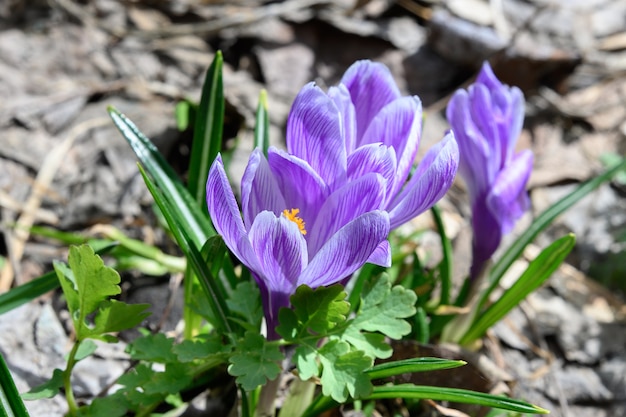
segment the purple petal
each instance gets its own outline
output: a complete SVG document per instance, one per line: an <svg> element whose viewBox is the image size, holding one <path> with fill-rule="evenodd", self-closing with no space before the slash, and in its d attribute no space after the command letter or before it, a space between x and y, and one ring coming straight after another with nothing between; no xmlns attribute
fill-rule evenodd
<svg viewBox="0 0 626 417"><path fill-rule="evenodd" d="M223 238L229 249L249 268L257 271L260 269L247 235L234 195L225 172L220 154L218 155L210 168L208 176L206 190L208 210L215 229Z"/></svg>
<svg viewBox="0 0 626 417"><path fill-rule="evenodd" d="M330 195L322 206L315 222L308 231L309 257L313 257L333 234L351 221L364 213L381 208L385 198L385 181L379 174L371 173L348 183Z"/></svg>
<svg viewBox="0 0 626 417"><path fill-rule="evenodd" d="M336 87L330 87L328 91L328 95L338 108L342 124L342 132L344 139L347 156L348 155L353 152L356 147L356 116L354 104L352 103L349 91L347 89L343 84L340 84Z"/></svg>
<svg viewBox="0 0 626 417"><path fill-rule="evenodd" d="M478 75L476 79L475 83L484 85L490 90L494 90L499 89L503 87L502 83L498 80L488 62L484 62Z"/></svg>
<svg viewBox="0 0 626 417"><path fill-rule="evenodd" d="M521 217L530 207L530 201L525 188L532 170L533 158L533 154L529 149L516 155L511 163L504 170L500 172L492 188L487 196L486 204L489 209L499 221L501 225L502 233L506 234L513 228L515 221Z"/></svg>
<svg viewBox="0 0 626 417"><path fill-rule="evenodd" d="M397 164L395 150L391 147L380 144L372 144L362 146L354 151L348 158L348 176L349 180L355 180L368 173L379 173L386 181L386 201L390 200L393 196L392 191L394 184Z"/></svg>
<svg viewBox="0 0 626 417"><path fill-rule="evenodd" d="M268 339L276 339L275 327L278 322L278 313L280 308L289 306L289 296L295 292L297 280L307 263L306 243L298 228L294 223L282 216L277 218L272 212L266 211L259 214L256 218L249 234L256 255L263 268L262 274L255 276L262 290L264 305L264 310L268 328Z"/></svg>
<svg viewBox="0 0 626 417"><path fill-rule="evenodd" d="M312 226L322 205L328 194L328 190L323 180L318 173L313 170L307 162L300 159L281 150L271 147L268 153L268 158L270 167L276 179L285 201L283 209L294 209L296 208L300 210L299 217L303 219L306 225Z"/></svg>
<svg viewBox="0 0 626 417"><path fill-rule="evenodd" d="M241 183L242 195L242 208L244 223L249 230L255 218L260 212L267 210L271 211L278 215L286 208L284 199L281 193L277 182L269 168L268 163L260 149L255 149L250 156L248 164L244 172Z"/></svg>
<svg viewBox="0 0 626 417"><path fill-rule="evenodd" d="M388 214L383 211L373 211L361 215L343 227L323 246L300 276L298 285L305 284L313 288L320 286L331 285L342 280L352 274L366 262L382 242L386 239L389 232L389 223Z"/></svg>
<svg viewBox="0 0 626 417"><path fill-rule="evenodd" d="M381 242L368 259L366 262L384 267L390 267L392 262L391 255L391 248L389 242L385 240Z"/></svg>
<svg viewBox="0 0 626 417"><path fill-rule="evenodd" d="M443 139L428 151L411 179L398 197L394 201L390 211L391 229L395 228L430 208L448 191L454 180L458 168L459 150L453 134L450 130Z"/></svg>
<svg viewBox="0 0 626 417"><path fill-rule="evenodd" d="M446 112L447 119L451 126L459 148L460 158L459 170L467 185L471 198L474 199L480 194L486 192L493 179L489 177L488 163L490 152L487 142L482 136L471 117L470 110L469 96L467 91L459 89L455 93L448 104Z"/></svg>
<svg viewBox="0 0 626 417"><path fill-rule="evenodd" d="M306 243L296 224L283 216L277 217L270 211L264 211L257 216L249 233L249 237L256 255L262 267L263 279L271 295L275 291L283 291L290 294L295 291L297 279L307 264L308 260Z"/></svg>
<svg viewBox="0 0 626 417"><path fill-rule="evenodd" d="M485 161L487 163L488 177L492 180L503 164L502 155L506 153L505 149L507 145L504 139L500 137L497 126L498 118L502 119L502 115L496 113L489 90L483 85L477 84L469 87L469 114L476 127L482 136L483 140L489 150L489 159Z"/></svg>
<svg viewBox="0 0 626 417"><path fill-rule="evenodd" d="M337 180L340 184L345 180L346 164L346 154L344 140L342 134L340 114L334 102L318 87L309 82L301 91L295 99L288 118L286 136L287 147L290 153L308 162L314 170L318 172L327 184L332 188Z"/></svg>
<svg viewBox="0 0 626 417"><path fill-rule="evenodd" d="M370 123L381 109L388 104L401 96L398 88L388 68L382 64L378 63L374 63L368 60L356 61L345 73L341 81L349 90L352 101L355 104L357 133L356 138L358 148L362 144L361 140Z"/></svg>
<svg viewBox="0 0 626 417"><path fill-rule="evenodd" d="M396 194L405 182L408 176L419 146L421 131L421 103L418 98L408 96L399 98L385 106L372 120L362 139L362 143L382 143L395 149L397 160L397 166L392 195Z"/></svg>

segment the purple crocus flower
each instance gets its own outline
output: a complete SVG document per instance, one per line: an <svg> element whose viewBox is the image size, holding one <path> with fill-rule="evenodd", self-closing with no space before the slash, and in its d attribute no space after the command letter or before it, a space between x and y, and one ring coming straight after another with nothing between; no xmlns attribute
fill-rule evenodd
<svg viewBox="0 0 626 417"><path fill-rule="evenodd" d="M209 171L207 186L207 204L214 226L229 248L244 265L249 268L261 291L268 331L268 338L274 339L278 337L275 332L279 308L289 306L289 298L302 283L314 288L334 284L349 276L364 264L386 239L389 232L389 215L383 210L358 210L367 204L350 200L357 193L374 190L377 179L347 185L349 189L334 194L321 203L320 212L332 217L325 222L318 222L309 227L299 215L301 209L293 205L295 192L284 194L262 153L257 149L252 153L242 181L242 218L219 155ZM286 174L291 171L293 175L298 175L298 166L280 166ZM323 241L313 248L306 239L314 242ZM364 212L356 216L352 215L353 210ZM298 200L304 202L307 197L299 195ZM369 199L377 205L375 196ZM349 219L344 223L338 219Z"/></svg>
<svg viewBox="0 0 626 417"><path fill-rule="evenodd" d="M289 305L289 297L299 285L306 284L312 288L342 282L366 262L387 266L391 264L389 243L386 239L390 229L396 227L428 209L443 196L453 182L458 165L458 147L451 132L429 151L408 182L409 174L418 148L421 130L421 104L418 98L401 96L386 66L360 60L348 69L340 84L326 93L312 83L304 87L293 104L287 124L287 152L270 147L267 159L258 149L252 153L242 180L242 220L220 158L216 159L209 173L207 188L208 209L216 229L232 252L250 269L261 289L269 337L273 339L279 308Z"/></svg>
<svg viewBox="0 0 626 417"><path fill-rule="evenodd" d="M473 247L473 261L470 273L471 278L478 277L497 248L504 234L509 233L515 222L531 206L525 187L532 169L533 157L531 150L513 153L522 128L524 113L524 96L518 88L504 85L496 78L489 64L485 62L474 84L469 87L467 91L462 89L456 91L447 108L447 118L457 139L461 155L460 172L467 185L472 207Z"/></svg>

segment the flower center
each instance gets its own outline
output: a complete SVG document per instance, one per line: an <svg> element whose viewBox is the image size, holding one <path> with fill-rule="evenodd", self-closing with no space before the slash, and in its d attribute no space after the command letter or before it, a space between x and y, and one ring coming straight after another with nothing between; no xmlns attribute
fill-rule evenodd
<svg viewBox="0 0 626 417"><path fill-rule="evenodd" d="M305 223L303 219L297 216L299 212L299 209L295 208L295 209L288 210L288 209L283 210L282 214L289 220L295 223L298 227L300 231L303 235L307 235L307 232L305 228Z"/></svg>

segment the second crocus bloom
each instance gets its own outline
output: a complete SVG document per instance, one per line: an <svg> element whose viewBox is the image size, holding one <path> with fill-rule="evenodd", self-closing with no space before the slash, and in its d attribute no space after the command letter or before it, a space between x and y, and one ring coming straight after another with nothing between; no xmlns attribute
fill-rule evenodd
<svg viewBox="0 0 626 417"><path fill-rule="evenodd" d="M470 275L474 279L482 273L486 264L498 247L504 234L510 232L515 223L530 206L530 201L525 188L532 169L533 159L532 151L526 150L515 154L515 147L522 129L524 114L524 98L520 89L502 84L495 76L489 64L485 62L475 82L466 90L461 89L455 92L447 108L447 117L457 140L460 151L460 173L467 185L472 208L473 246L473 259Z"/></svg>

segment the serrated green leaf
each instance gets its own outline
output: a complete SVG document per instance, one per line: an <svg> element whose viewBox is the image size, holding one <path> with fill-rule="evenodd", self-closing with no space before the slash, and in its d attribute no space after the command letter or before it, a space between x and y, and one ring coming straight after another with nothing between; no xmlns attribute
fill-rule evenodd
<svg viewBox="0 0 626 417"><path fill-rule="evenodd" d="M305 285L299 286L290 298L292 309L282 308L279 313L279 320L280 324L277 328L278 333L287 340L291 340L304 337L309 334L324 335L340 323L345 322L350 306L345 300L346 294L341 285L337 284L329 287L320 287L314 290Z"/></svg>
<svg viewBox="0 0 626 417"><path fill-rule="evenodd" d="M312 346L306 345L302 345L295 349L293 360L298 368L299 375L302 380L307 380L313 377L319 376L319 366L317 362L317 350Z"/></svg>
<svg viewBox="0 0 626 417"><path fill-rule="evenodd" d="M21 394L22 399L27 400L35 400L45 398L51 398L55 396L63 386L63 378L64 372L59 369L55 369L52 376L50 380L38 386L33 388L29 391L25 393Z"/></svg>
<svg viewBox="0 0 626 417"><path fill-rule="evenodd" d="M95 254L93 249L89 245L70 246L70 253L68 258L69 268L62 263L54 262L54 267L66 297L75 327L78 340L83 340L90 331L89 327L85 320L88 315L92 313L106 300L111 296L119 294L121 290L119 286L120 280L119 274L111 268L105 266L101 258Z"/></svg>
<svg viewBox="0 0 626 417"><path fill-rule="evenodd" d="M261 300L260 292L258 288L254 283L248 281L239 283L228 300L226 302L231 311L244 318L247 323L250 324L250 330L259 329L263 316L263 310Z"/></svg>
<svg viewBox="0 0 626 417"><path fill-rule="evenodd" d="M136 327L147 317L152 313L145 311L151 306L148 304L134 304L130 305L116 300L110 300L101 304L101 306L94 320L94 327L87 333L88 337L96 337L108 333L117 332Z"/></svg>
<svg viewBox="0 0 626 417"><path fill-rule="evenodd" d="M355 317L344 330L333 336L348 342L369 356L380 358L389 358L393 352L385 341L383 335L395 339L399 339L403 336L409 334L411 330L410 324L404 319L416 313L415 303L417 298L414 292L399 286L392 287L385 273L381 276L365 283L361 294L362 298L359 309ZM379 334L366 332L379 332Z"/></svg>
<svg viewBox="0 0 626 417"><path fill-rule="evenodd" d="M97 347L96 343L91 340L86 340L81 342L78 348L74 357L74 360L77 362L91 355L96 351Z"/></svg>
<svg viewBox="0 0 626 417"><path fill-rule="evenodd" d="M318 350L318 355L322 366L321 381L323 394L330 397L339 402L345 402L350 395L353 398L360 398L370 394L372 387L371 382L365 371L371 367L373 363L373 359L365 355L363 351L355 350L351 351L348 343L338 340L331 340Z"/></svg>
<svg viewBox="0 0 626 417"><path fill-rule="evenodd" d="M152 379L155 373L148 365L144 364L139 364L124 374L119 378L117 382L122 386L126 387L126 390L131 390L137 387L141 387L145 384Z"/></svg>
<svg viewBox="0 0 626 417"><path fill-rule="evenodd" d="M372 357L384 359L391 357L393 350L389 344L385 341L385 337L379 333L373 333L363 332L357 322L357 325L350 325L339 335L339 339L346 341L352 345L357 349Z"/></svg>
<svg viewBox="0 0 626 417"><path fill-rule="evenodd" d="M80 409L80 417L121 417L126 415L131 406L130 402L124 397L123 393L118 391L116 393L102 397L97 397L87 406Z"/></svg>
<svg viewBox="0 0 626 417"><path fill-rule="evenodd" d="M414 292L399 286L392 287L386 276L382 275L380 278L364 287L360 309L355 319L356 324L363 330L382 333L393 339L399 339L411 331L410 324L404 319L413 315L416 313L415 304L417 298Z"/></svg>
<svg viewBox="0 0 626 417"><path fill-rule="evenodd" d="M166 394L172 394L177 393L190 384L193 379L188 365L179 363L167 363L164 372L156 372L153 376L153 378L143 386L145 393L149 395L161 393Z"/></svg>
<svg viewBox="0 0 626 417"><path fill-rule="evenodd" d="M173 351L174 338L168 338L162 333L158 333L156 334L152 334L138 338L129 345L128 350L132 359L139 360L162 363L175 362L177 358Z"/></svg>
<svg viewBox="0 0 626 417"><path fill-rule="evenodd" d="M225 345L219 336L214 333L210 335L202 335L196 340L184 340L180 343L173 346L173 351L177 356L180 362L189 362L200 359L205 361L210 357L214 357L221 361L225 361L226 357L225 355L230 352L231 346Z"/></svg>
<svg viewBox="0 0 626 417"><path fill-rule="evenodd" d="M258 333L246 332L243 341L236 346L236 353L231 356L228 371L231 375L236 376L236 381L245 391L250 391L259 386L263 385L269 380L275 379L281 373L281 368L278 363L285 358L277 345L268 343L266 339Z"/></svg>

